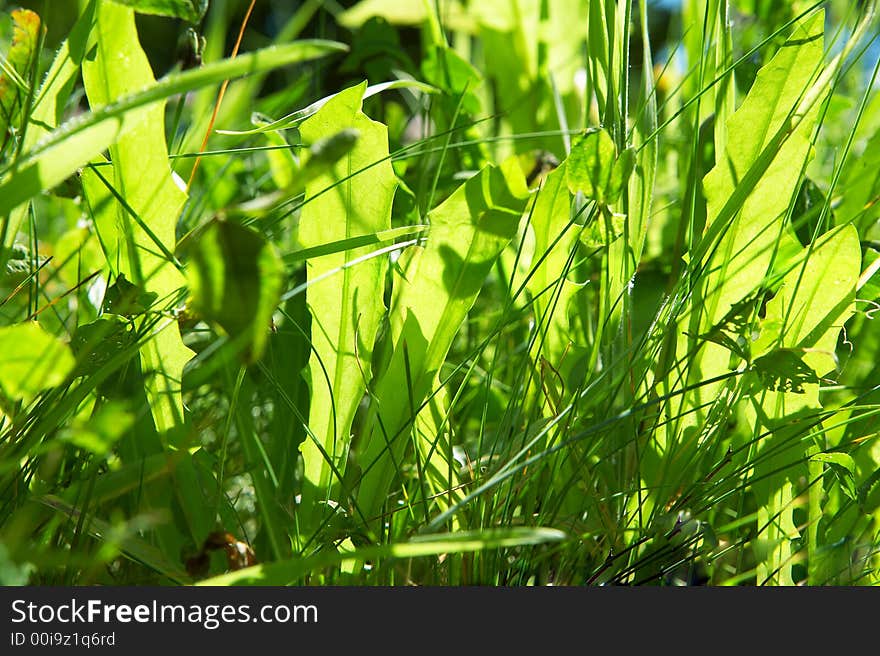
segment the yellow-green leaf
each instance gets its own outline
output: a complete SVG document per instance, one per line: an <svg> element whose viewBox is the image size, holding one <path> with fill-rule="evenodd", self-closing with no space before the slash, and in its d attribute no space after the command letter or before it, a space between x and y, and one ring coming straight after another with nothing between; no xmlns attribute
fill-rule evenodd
<svg viewBox="0 0 880 656"><path fill-rule="evenodd" d="M7 399L28 401L41 392L64 382L73 369L75 360L68 345L47 332L37 322L28 322L0 328L0 390Z"/></svg>

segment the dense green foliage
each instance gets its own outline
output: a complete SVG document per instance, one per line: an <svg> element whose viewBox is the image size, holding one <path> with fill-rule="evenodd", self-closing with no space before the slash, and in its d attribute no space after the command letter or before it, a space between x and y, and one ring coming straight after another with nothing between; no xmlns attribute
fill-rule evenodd
<svg viewBox="0 0 880 656"><path fill-rule="evenodd" d="M0 15L0 238L0 584L484 584L488 585L697 584L871 584L880 581L880 405L880 335L872 315L880 306L880 84L875 3L683 0L681 7L604 0L362 1L355 4L257 2L238 56L230 56L249 0L52 0Z"/></svg>

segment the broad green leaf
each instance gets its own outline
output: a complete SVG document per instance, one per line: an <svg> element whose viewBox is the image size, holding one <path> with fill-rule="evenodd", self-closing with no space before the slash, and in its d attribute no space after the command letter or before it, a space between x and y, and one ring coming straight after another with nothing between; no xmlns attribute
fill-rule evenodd
<svg viewBox="0 0 880 656"><path fill-rule="evenodd" d="M707 269L701 279L686 332L695 335L707 333L720 324L741 301L755 293L771 272L773 263L779 256L779 243L790 238L791 227L783 222L784 215L799 186L802 169L811 156L810 136L815 125L818 104L799 123L796 129L781 142L777 133L784 130L821 63L823 55L823 20L820 12L797 23L791 36L760 71L748 96L729 120L727 148L716 157L717 165L705 176L704 185L707 201L707 226L703 241L720 232L718 245L704 263ZM690 366L691 375L704 380L729 372L730 352L721 345L708 342L696 356ZM719 384L702 386L692 394L695 406L717 397ZM767 167L756 183L749 184L745 177L759 164ZM689 341L682 339L681 352L688 350ZM736 204L740 210L731 215Z"/></svg>
<svg viewBox="0 0 880 656"><path fill-rule="evenodd" d="M418 536L405 542L362 548L347 552L325 551L313 556L254 566L198 582L200 586L253 585L289 585L310 572L330 567L336 567L352 562L390 558L416 558L477 551L535 545L561 541L567 537L565 533L556 529L540 527L514 527Z"/></svg>
<svg viewBox="0 0 880 656"><path fill-rule="evenodd" d="M393 350L387 369L382 373L375 390L376 401L367 420L367 433L358 445L358 462L364 473L357 498L359 507L367 518L378 516L394 477L395 467L408 441L408 434L420 406L430 393L455 336L464 322L492 266L515 234L529 195L519 164L512 158L499 168L488 166L461 186L443 203L429 214L430 226L426 247L412 246L395 263L390 321ZM401 390L401 381L405 381L406 389Z"/></svg>
<svg viewBox="0 0 880 656"><path fill-rule="evenodd" d="M818 104L789 136L778 150L757 185L748 190L739 212L727 226L709 265L701 301L705 306L706 324L713 325L727 313L732 305L753 291L768 274L778 236L791 228L782 225L782 218L799 186L803 167L812 155L810 139L818 111ZM717 158L717 165L705 176L704 185L707 200L707 232L712 228L748 171L759 158L774 136L789 120L821 64L823 56L823 12L818 12L797 24L791 36L768 64L761 69L749 94L727 123L728 146Z"/></svg>
<svg viewBox="0 0 880 656"><path fill-rule="evenodd" d="M88 114L70 120L53 131L23 154L14 173L5 168L0 171L0 216L45 190L52 188L94 159L127 132L138 129L140 113L133 111L143 108L159 108L170 97L230 79L320 57L346 49L343 45L326 41L299 41L281 46L271 47L180 73L173 73L145 88L135 87L109 104L94 109Z"/></svg>
<svg viewBox="0 0 880 656"><path fill-rule="evenodd" d="M344 264L370 252L369 246L308 258L306 271L309 283L306 299L312 317L311 330L312 351L307 374L311 391L309 426L314 437L302 445L306 481L323 497L333 483L331 465L344 472L353 418L371 376L371 357L376 334L385 309L383 298L387 260L375 257L339 271ZM299 239L303 248L313 248L390 229L391 207L397 183L389 158L387 127L366 117L361 108L367 83L361 83L330 98L317 113L301 125L300 133L304 142L313 144L347 129L357 130L359 136L353 150L306 184L306 200L300 220Z"/></svg>
<svg viewBox="0 0 880 656"><path fill-rule="evenodd" d="M285 279L283 264L274 246L254 230L227 221L213 220L203 229L191 236L192 246L186 249L189 259L187 275L194 310L205 319L218 325L245 350L245 360L252 363L261 357L269 332L273 313L278 304Z"/></svg>
<svg viewBox="0 0 880 656"><path fill-rule="evenodd" d="M75 361L69 346L44 330L37 322L28 322L0 328L0 392L8 399L29 401L42 391L59 385L65 381L74 368Z"/></svg>
<svg viewBox="0 0 880 656"><path fill-rule="evenodd" d="M634 150L625 149L618 157L617 149L611 137L605 129L589 131L572 144L572 149L566 161L566 180L571 193L582 192L586 197L602 204L609 204L616 201L628 179L634 164Z"/></svg>
<svg viewBox="0 0 880 656"><path fill-rule="evenodd" d="M797 22L787 40L761 69L745 100L727 121L725 148L715 153L715 166L703 179L706 202L706 230L690 251L690 265L699 271L690 314L679 319L677 354L687 371L676 370L671 376L692 387L675 410L681 417L679 431L700 432L712 409L725 413L725 382L704 382L728 374L737 367L727 346L698 338L717 331L745 300L750 300L742 325L747 329L758 312L762 286L767 286L780 257L780 244L791 239L792 228L784 218L798 191L805 166L812 154L811 139L821 102L828 92L830 79L819 76L823 65L824 12L819 11ZM758 565L759 581L772 576L782 581L791 581L791 543L799 534L792 518L794 491L787 477L791 463L802 461L805 445L801 427L779 427L776 419L801 415L813 403L806 401L818 387L799 363L801 352L783 353L758 363L766 366L763 379L775 389L766 390L762 382L748 383L751 376L761 379L756 370L743 377L747 393L754 392L753 401L745 403L742 410L753 414L743 421L749 426L778 427L758 444L765 456L753 472L752 489L759 501L758 525L771 548L767 559ZM784 360L784 370L772 374L774 360ZM676 446L657 441L659 455ZM750 330L736 336L751 342ZM795 347L791 342L781 342L777 348ZM804 394L792 391L800 385ZM763 414L759 423L755 413Z"/></svg>
<svg viewBox="0 0 880 656"><path fill-rule="evenodd" d="M537 328L542 337L542 354L551 366L558 370L565 353L573 339L568 317L569 304L580 287L568 278L577 249L579 228L571 219L571 198L566 182L567 162L563 162L558 168L549 174L538 192L534 208L531 213L531 226L535 236L534 256L527 287L532 297Z"/></svg>
<svg viewBox="0 0 880 656"><path fill-rule="evenodd" d="M208 7L208 0L111 0L119 4L130 7L139 13L164 16L182 19L194 24L200 22Z"/></svg>
<svg viewBox="0 0 880 656"><path fill-rule="evenodd" d="M778 419L807 407L819 407L818 378L835 369L837 362L835 352L839 333L855 309L855 291L860 272L861 254L858 236L854 227L850 225L835 229L821 236L812 246L805 249L800 260L783 279L775 296L767 304L765 317L760 323L761 334L751 347L754 355L763 357L756 359L755 365L763 365L757 374L771 384L753 399L771 419Z"/></svg>
<svg viewBox="0 0 880 656"><path fill-rule="evenodd" d="M157 294L153 292L146 292L140 287L128 281L123 273L120 273L112 285L106 290L102 306L103 312L124 316L131 316L145 313L157 299Z"/></svg>
<svg viewBox="0 0 880 656"><path fill-rule="evenodd" d="M124 196L127 207L117 206L118 217L115 237L122 255L118 260L107 262L118 274L123 274L147 294L155 294L163 308L173 301L185 283L182 274L156 247L170 253L175 250L177 219L187 197L172 180L166 144L163 102L127 112L128 120L136 121L137 125L119 136L110 149L113 176L111 184ZM83 78L90 105L94 108L104 107L136 91L156 85L149 63L139 44L133 10L105 0L98 4L96 29L97 51L95 58L83 62ZM177 321L169 317L141 347L142 370L147 374L145 382L154 420L160 434L183 422L183 407L180 390L183 367L193 354L182 342ZM102 240L113 239L112 235L102 235Z"/></svg>
<svg viewBox="0 0 880 656"><path fill-rule="evenodd" d="M860 272L860 246L855 227L848 225L825 234L804 251L802 261L784 277L774 298L767 303L765 319L761 323L762 334L753 346L755 352L770 351L754 361L765 366L756 372L760 382L749 389L751 403L743 409L750 425L758 424L772 430L772 434L757 444L758 463L754 471L753 489L760 506L758 517L759 526L767 528L764 537L775 545L766 563L759 566L759 577L772 577L786 584L790 579L791 541L799 537L792 515L792 505L795 494L794 485L789 479L797 476L791 464L802 462L811 443L796 420L813 416L820 405L818 375L825 375L836 366L835 352L840 331L853 313L856 287ZM843 478L844 489L853 488ZM778 514L780 522L772 521Z"/></svg>

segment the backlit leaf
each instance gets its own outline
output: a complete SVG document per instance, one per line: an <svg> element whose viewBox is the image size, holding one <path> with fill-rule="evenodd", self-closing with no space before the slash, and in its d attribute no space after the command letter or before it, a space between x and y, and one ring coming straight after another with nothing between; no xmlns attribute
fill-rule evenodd
<svg viewBox="0 0 880 656"><path fill-rule="evenodd" d="M393 351L390 362L377 384L375 394L378 401L371 409L368 434L358 448L358 462L366 471L360 487L358 502L367 517L377 516L387 496L394 474L394 466L408 441L407 428L416 418L412 413L430 393L455 337L474 303L491 268L515 234L529 195L522 171L514 158L499 167L488 166L461 186L445 201L431 212L427 246L411 246L396 263L391 312ZM401 394L401 381L407 381L408 394Z"/></svg>
<svg viewBox="0 0 880 656"><path fill-rule="evenodd" d="M611 137L605 129L599 129L588 132L573 143L571 152L567 159L566 178L569 189L573 193L581 192L588 198L603 204L610 204L618 199L635 163L635 152L631 149L626 149L618 156L617 149Z"/></svg>
<svg viewBox="0 0 880 656"><path fill-rule="evenodd" d="M144 292L143 301L153 294L163 310L173 306L184 283L184 277L167 255L176 249L175 227L186 196L172 180L166 143L163 104L159 102L129 112L129 117L137 121L137 125L120 136L110 148L112 167L109 178L99 171L94 172L106 181L105 186L124 191L126 204L112 203L117 216L116 225L105 225L107 232L101 235L102 242L117 250L116 257L107 262L117 275L123 275ZM96 32L98 36L97 54L93 60L83 62L83 80L93 110L112 104L120 98L155 84L150 64L140 46L133 11L113 2L98 3ZM142 370L149 373L145 381L154 421L160 432L164 432L183 421L183 407L180 391L183 367L193 354L182 342L177 321L169 316L141 347Z"/></svg>
<svg viewBox="0 0 880 656"><path fill-rule="evenodd" d="M343 265L372 252L372 248L366 246L310 258L306 270L309 286L305 295L312 318L311 330L312 352L307 375L312 395L308 422L316 441L307 440L302 446L306 480L324 495L332 481L332 469L326 457L339 472L345 469L352 421L371 375L371 356L378 327L385 310L383 298L387 258L370 258L348 268ZM334 95L300 127L301 139L310 144L325 143L326 147L310 157L316 161L316 174L306 185L306 201L300 222L299 237L302 247L308 248L363 236L390 229L390 215L397 182L388 157L389 151L387 127L363 114L362 103L367 87L365 82ZM351 148L348 141L340 141L344 155L336 161L332 139L337 139L353 130L359 135Z"/></svg>
<svg viewBox="0 0 880 656"><path fill-rule="evenodd" d="M64 382L73 369L75 361L69 346L43 329L37 322L28 322L0 328L0 391L7 399L28 401L41 392Z"/></svg>

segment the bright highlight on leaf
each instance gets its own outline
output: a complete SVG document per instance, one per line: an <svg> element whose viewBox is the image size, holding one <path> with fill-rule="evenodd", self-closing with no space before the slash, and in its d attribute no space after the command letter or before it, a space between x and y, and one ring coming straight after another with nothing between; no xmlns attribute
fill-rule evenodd
<svg viewBox="0 0 880 656"><path fill-rule="evenodd" d="M873 45L880 0L856 3L680 2L593 0L357 0L342 12L319 0L46 0L46 16L9 9L0 16L0 488L0 584L441 585L824 585L880 584L880 391L880 223L880 99Z"/></svg>
<svg viewBox="0 0 880 656"><path fill-rule="evenodd" d="M314 437L301 446L306 479L305 501L333 494L339 482L334 473L345 471L352 422L371 375L371 354L385 307L383 296L387 258L370 258L351 266L346 265L370 254L375 248L364 246L308 259L306 269L308 283L306 299L311 317L311 352L307 375L312 396L309 411L309 427ZM386 126L369 118L361 109L367 88L366 81L334 95L299 128L304 142L322 147L311 154L307 167L320 174L310 175L298 234L302 247L307 248L373 234L390 229L391 208L398 183L389 159L388 133Z"/></svg>
<svg viewBox="0 0 880 656"><path fill-rule="evenodd" d="M42 391L59 385L65 381L73 369L75 361L69 346L43 329L39 324L31 321L0 328L0 393L8 399L29 401Z"/></svg>

